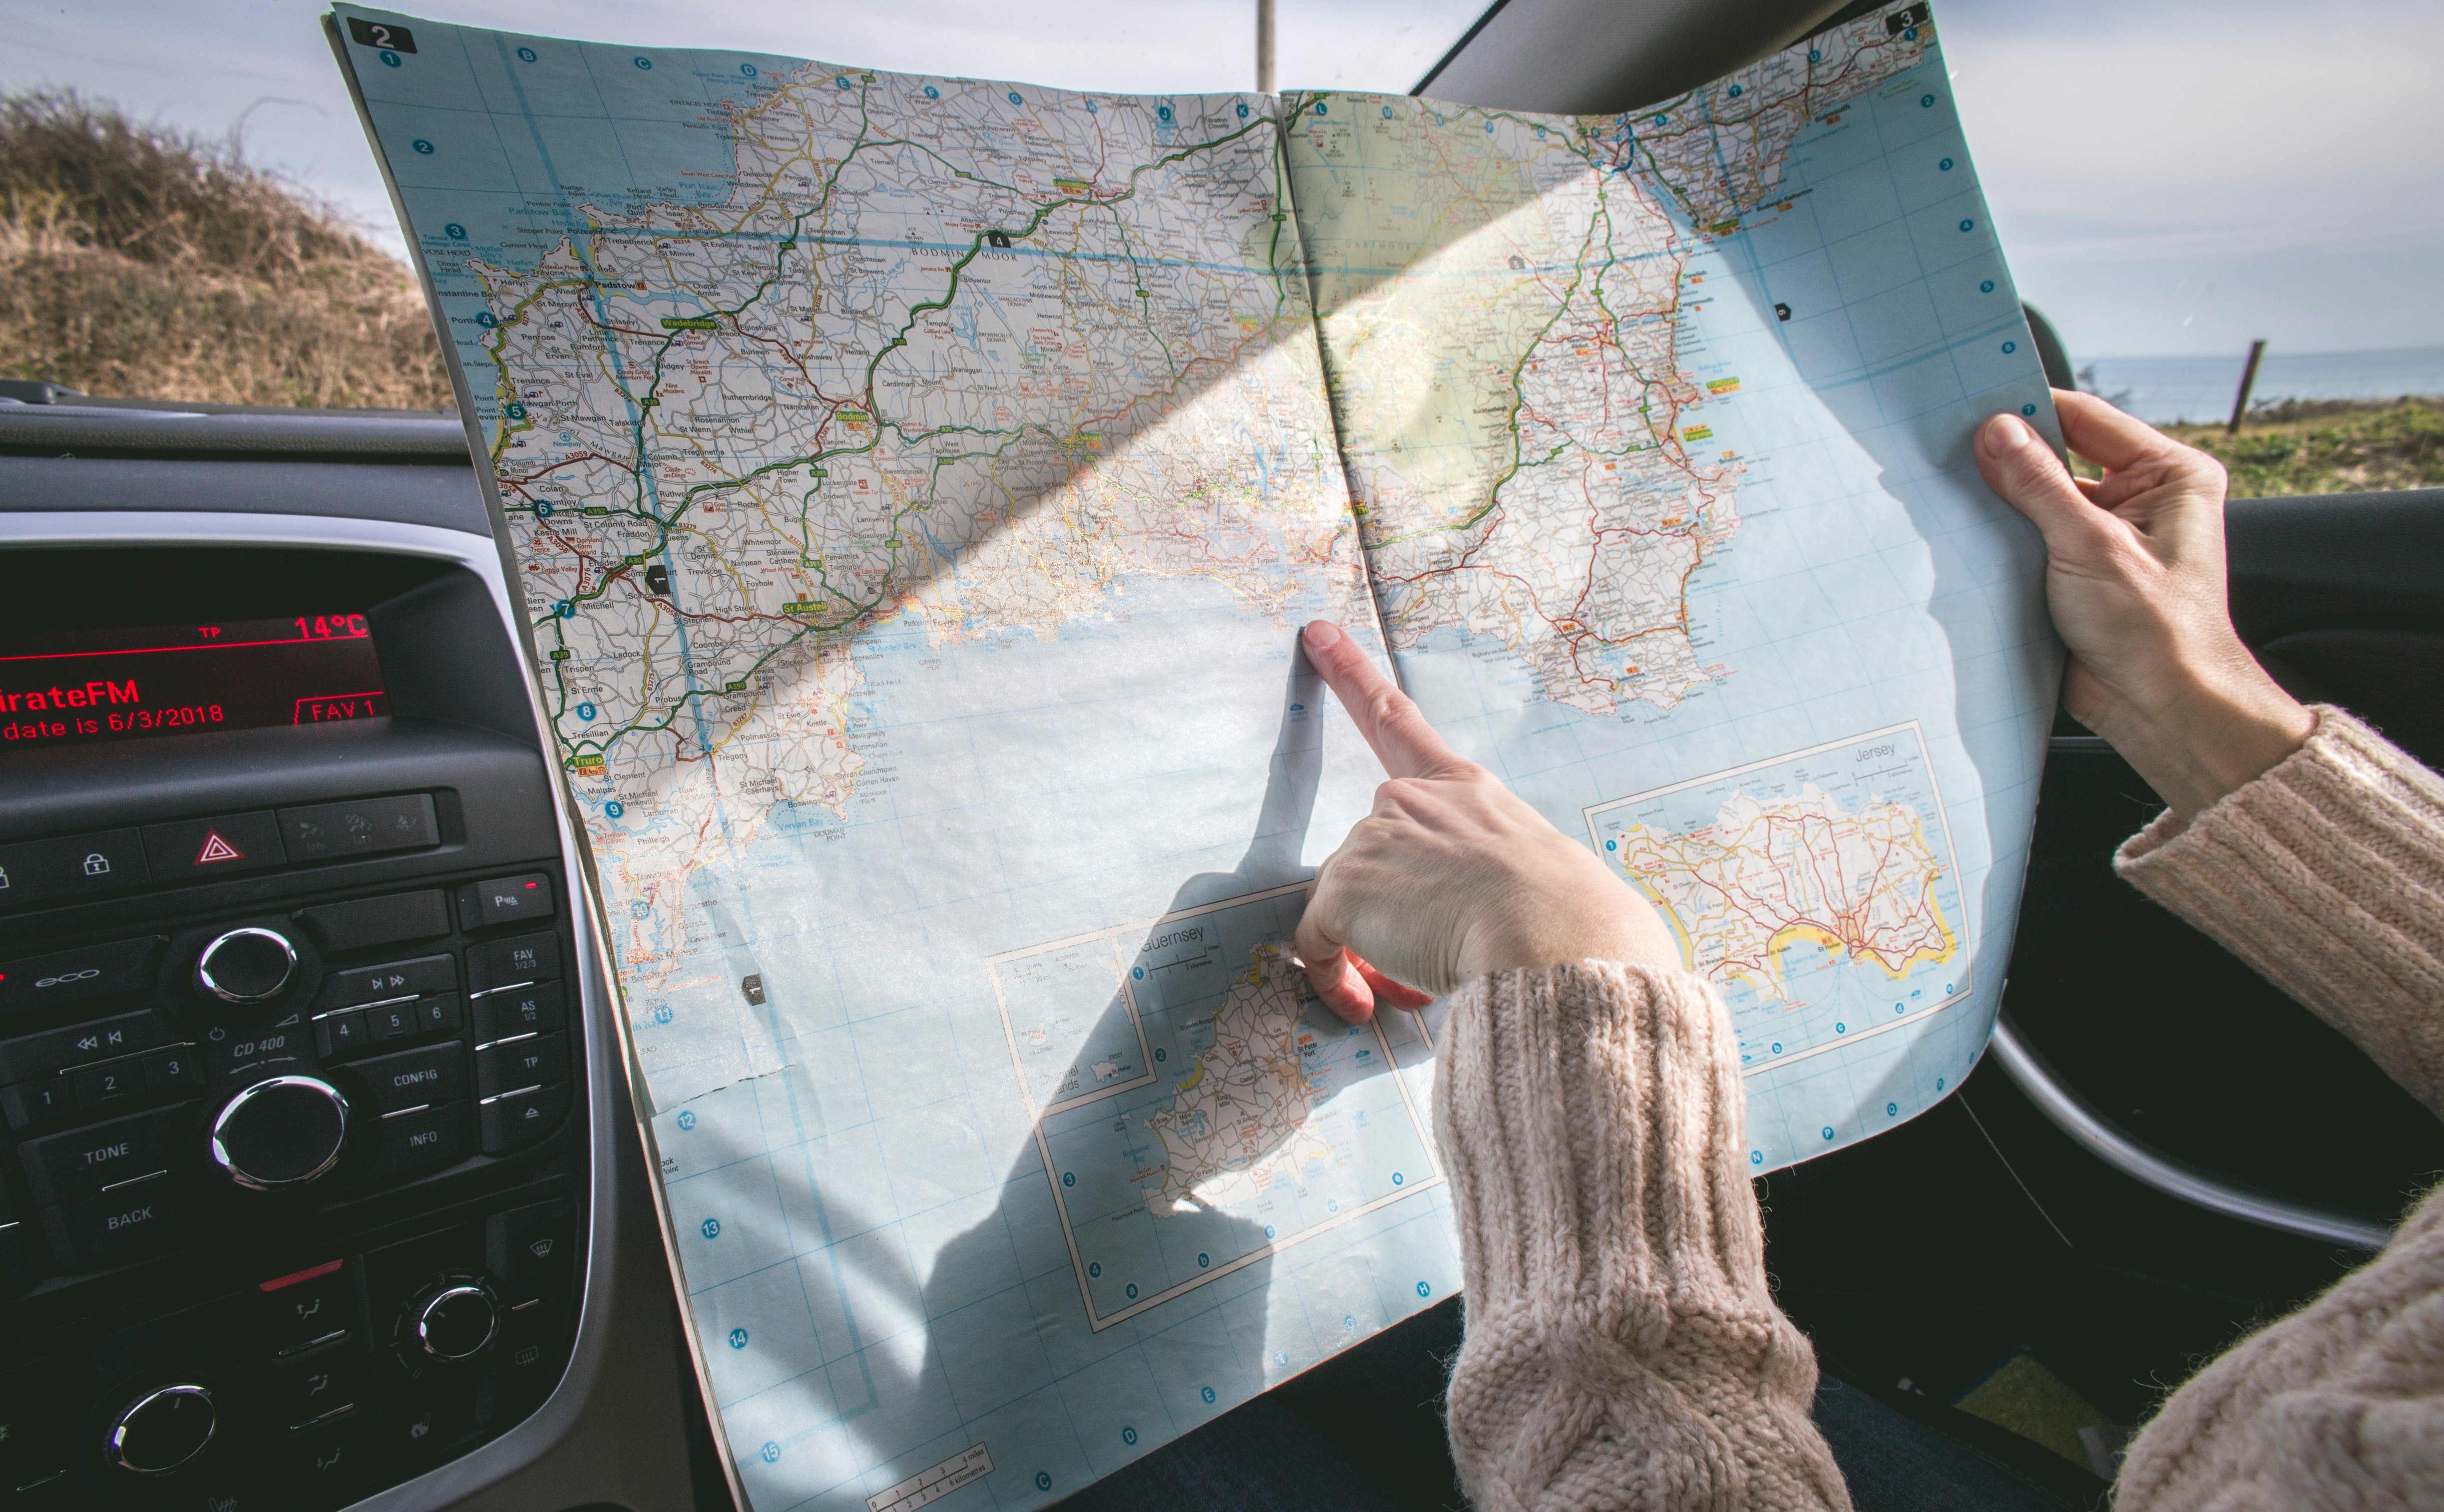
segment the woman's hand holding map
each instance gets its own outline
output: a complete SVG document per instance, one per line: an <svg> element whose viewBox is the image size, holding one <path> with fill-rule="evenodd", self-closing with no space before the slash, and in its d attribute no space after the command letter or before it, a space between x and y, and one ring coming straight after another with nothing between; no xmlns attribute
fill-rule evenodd
<svg viewBox="0 0 2444 1512"><path fill-rule="evenodd" d="M2101 480L2074 479L2028 425L2009 414L1988 420L1976 435L1975 454L1988 485L2039 526L2047 549L2046 592L2055 627L2072 653L2062 692L2068 712L2112 743L2184 822L2299 749L2315 727L2315 717L2282 690L2248 652L2230 619L2222 518L2227 480L2219 464L2086 394L2056 390L2052 396L2069 449L2105 469Z"/></svg>

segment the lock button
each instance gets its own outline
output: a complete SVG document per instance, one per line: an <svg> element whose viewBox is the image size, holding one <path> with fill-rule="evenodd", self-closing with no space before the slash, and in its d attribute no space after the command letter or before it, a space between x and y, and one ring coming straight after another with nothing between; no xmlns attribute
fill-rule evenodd
<svg viewBox="0 0 2444 1512"><path fill-rule="evenodd" d="M150 876L139 830L131 828L0 845L0 875L8 879L0 891L0 913L147 885Z"/></svg>

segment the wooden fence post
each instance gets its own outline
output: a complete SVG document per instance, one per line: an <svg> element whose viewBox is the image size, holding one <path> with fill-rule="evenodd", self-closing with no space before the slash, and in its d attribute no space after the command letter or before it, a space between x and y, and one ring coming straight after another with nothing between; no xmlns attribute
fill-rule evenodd
<svg viewBox="0 0 2444 1512"><path fill-rule="evenodd" d="M2260 361L2267 343L2264 339L2252 340L2227 429L2227 434L2236 434L2247 413Z"/></svg>

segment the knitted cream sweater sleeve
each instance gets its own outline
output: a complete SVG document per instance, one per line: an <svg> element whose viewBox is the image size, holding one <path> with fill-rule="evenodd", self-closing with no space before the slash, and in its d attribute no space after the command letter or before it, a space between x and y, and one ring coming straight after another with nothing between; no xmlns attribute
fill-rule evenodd
<svg viewBox="0 0 2444 1512"><path fill-rule="evenodd" d="M2182 827L2168 815L2124 845L2116 862L2122 875L2353 1039L2403 1087L2444 1114L2444 782L2340 710L2318 709L2319 726L2303 750ZM2433 1506L2444 1502L2444 1188L2405 1220L2384 1252L2302 1310L2249 1337L2177 1392L2134 1442L2116 1488L2119 1512Z"/></svg>
<svg viewBox="0 0 2444 1512"><path fill-rule="evenodd" d="M2115 863L2120 874L2357 1042L2394 1079L2444 1116L2444 781L2342 710L2319 707L2317 728L2305 747L2272 770L2206 811L2185 830L2169 811L2121 847Z"/></svg>
<svg viewBox="0 0 2444 1512"><path fill-rule="evenodd" d="M1817 1372L1811 1347L1773 1302L1765 1279L1759 1212L1747 1170L1743 1093L1729 1014L1706 984L1681 971L1592 963L1478 978L1454 994L1440 1054L1434 1113L1462 1234L1468 1328L1448 1391L1449 1429L1455 1464L1478 1511L1848 1508L1841 1473L1808 1417Z"/></svg>

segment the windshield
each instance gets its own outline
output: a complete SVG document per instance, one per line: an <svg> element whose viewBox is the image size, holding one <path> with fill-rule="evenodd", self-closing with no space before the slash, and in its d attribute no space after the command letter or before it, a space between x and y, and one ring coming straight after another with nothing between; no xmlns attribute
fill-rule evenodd
<svg viewBox="0 0 2444 1512"><path fill-rule="evenodd" d="M37 379L85 395L258 405L442 409L453 399L390 203L320 28L320 6L289 3L237 10L142 3L126 8L9 9L10 43L0 70L0 372L25 398ZM761 0L691 9L557 1L515 10L462 3L407 7L437 20L515 25L541 34L732 46L852 64L1121 91L1221 92L1254 87L1254 6L1079 0L946 0L924 7L809 7ZM1288 83L1404 92L1472 23L1484 0L1280 0L1276 27L1277 77Z"/></svg>
<svg viewBox="0 0 2444 1512"><path fill-rule="evenodd" d="M2444 207L2395 186L2433 180L2444 157L2444 99L2416 72L2444 40L2444 14L2407 0L2376 0L2322 12L2315 28L2272 4L2027 7L1960 0L1937 8L1977 167L2019 286L2060 328L2083 385L2224 456L2244 493L2444 483L2435 394L2444 394L2444 299L2431 274ZM448 382L393 212L309 3L200 9L144 0L129 7L19 9L0 69L0 378L47 381L88 395L245 404L435 409L451 405ZM412 7L433 19L643 44L715 45L874 66L1127 92L1238 90L1254 84L1254 6L1181 0L953 0L918 7L816 7L753 0L693 9L546 0L514 10L470 3ZM1470 28L1483 0L1279 0L1276 77L1281 84L1404 92ZM2310 185L2325 214L2287 210Z"/></svg>

